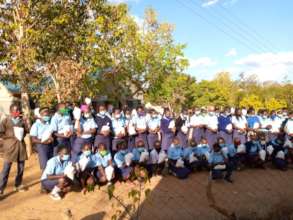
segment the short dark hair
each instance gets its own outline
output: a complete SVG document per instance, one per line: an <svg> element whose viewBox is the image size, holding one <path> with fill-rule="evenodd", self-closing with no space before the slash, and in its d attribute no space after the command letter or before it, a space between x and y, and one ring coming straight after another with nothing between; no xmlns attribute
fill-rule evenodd
<svg viewBox="0 0 293 220"><path fill-rule="evenodd" d="M59 153L63 150L65 149L65 150L69 151L69 147L63 144L59 144L61 145L58 145L57 149L57 153Z"/></svg>
<svg viewBox="0 0 293 220"><path fill-rule="evenodd" d="M10 112L14 107L18 107L20 110L21 105L20 107L20 103L16 102L15 102L11 104L9 110L10 108Z"/></svg>

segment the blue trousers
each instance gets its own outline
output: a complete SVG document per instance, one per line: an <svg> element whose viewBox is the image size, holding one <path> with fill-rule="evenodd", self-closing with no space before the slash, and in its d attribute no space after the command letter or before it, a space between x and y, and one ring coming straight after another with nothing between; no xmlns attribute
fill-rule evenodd
<svg viewBox="0 0 293 220"><path fill-rule="evenodd" d="M12 166L12 162L10 162L4 161L3 169L0 176L0 190L4 190L7 184L11 167ZM15 180L15 187L21 186L23 177L25 162L24 161L18 161L17 164L17 172Z"/></svg>
<svg viewBox="0 0 293 220"><path fill-rule="evenodd" d="M38 154L39 162L41 170L44 170L46 166L47 162L53 155L53 148L51 144L48 145L44 144L37 144L36 147L37 145L37 150Z"/></svg>

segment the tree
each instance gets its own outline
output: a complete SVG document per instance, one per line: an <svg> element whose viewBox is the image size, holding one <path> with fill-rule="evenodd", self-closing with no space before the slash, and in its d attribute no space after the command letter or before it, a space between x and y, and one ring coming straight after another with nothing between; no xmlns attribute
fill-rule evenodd
<svg viewBox="0 0 293 220"><path fill-rule="evenodd" d="M252 107L256 110L257 110L264 107L264 105L260 98L258 96L254 95L250 95L245 97L240 101L240 107Z"/></svg>

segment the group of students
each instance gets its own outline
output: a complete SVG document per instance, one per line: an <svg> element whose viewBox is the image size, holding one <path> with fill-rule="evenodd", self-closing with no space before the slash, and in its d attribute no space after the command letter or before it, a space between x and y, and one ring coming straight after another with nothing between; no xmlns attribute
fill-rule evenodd
<svg viewBox="0 0 293 220"><path fill-rule="evenodd" d="M40 167L43 173L41 178L42 190L50 191L51 199L60 200L63 194L69 191L76 182L86 191L87 187L96 184L109 184L118 179L126 181L132 179L135 169L139 167L145 168L150 176L162 174L164 170L179 178L187 178L192 171L209 170L213 179L223 178L232 183L231 175L233 170L240 169L245 166L265 168L265 163L269 161L278 169L286 170L289 162L293 162L293 112L289 112L285 109L269 113L265 110L260 110L257 115L253 108L248 109L228 108L218 109L212 106L205 108L184 109L178 117L174 117L169 108L160 113L153 109L146 110L142 105L133 110L126 107L122 109L101 105L94 109L90 102L76 107L61 102L57 105L56 112L52 115L49 108L37 109L36 119L29 132L38 153ZM12 151L17 155L5 161L0 180L0 194L5 189L12 161L18 163L18 171L15 186L18 191L23 189L21 182L26 157L22 154L24 150L21 138L17 140L14 127L22 127L26 130L20 116L20 108L16 105L12 105L10 109L11 115L1 122L0 131L5 140L13 139L9 146L17 145L14 150L7 150L4 155L6 159Z"/></svg>

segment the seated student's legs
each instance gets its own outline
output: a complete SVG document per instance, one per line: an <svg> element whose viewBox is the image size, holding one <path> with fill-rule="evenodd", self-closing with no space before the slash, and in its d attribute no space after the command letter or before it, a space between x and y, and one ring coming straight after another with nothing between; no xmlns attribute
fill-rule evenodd
<svg viewBox="0 0 293 220"><path fill-rule="evenodd" d="M58 187L59 188L61 192L66 193L70 191L72 183L72 181L66 177L64 177L54 180L52 180L46 179L41 182L43 188L49 191L51 191L56 187Z"/></svg>
<svg viewBox="0 0 293 220"><path fill-rule="evenodd" d="M176 160L170 160L168 161L169 163L169 167L171 174L179 178L180 179L184 179L188 177L191 172L188 168L184 167L176 167Z"/></svg>
<svg viewBox="0 0 293 220"><path fill-rule="evenodd" d="M131 176L133 171L133 167L129 167L131 166L128 167L118 168L118 171L122 180L124 181L129 180Z"/></svg>
<svg viewBox="0 0 293 220"><path fill-rule="evenodd" d="M283 171L287 170L287 161L283 159L277 158L276 157L273 161L273 166L274 164L276 168L281 170L285 170Z"/></svg>
<svg viewBox="0 0 293 220"><path fill-rule="evenodd" d="M106 177L104 168L96 168L94 172L94 175L97 180L99 184L105 184L107 182L107 178Z"/></svg>

